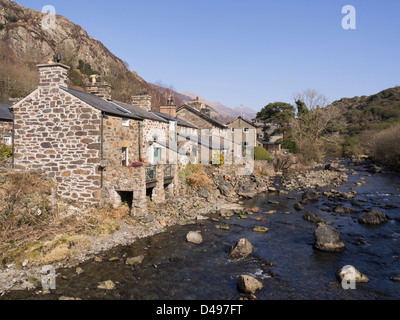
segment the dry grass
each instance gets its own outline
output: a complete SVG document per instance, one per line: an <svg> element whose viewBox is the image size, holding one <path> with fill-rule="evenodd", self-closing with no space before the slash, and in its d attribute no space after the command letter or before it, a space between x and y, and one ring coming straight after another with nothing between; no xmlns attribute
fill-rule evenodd
<svg viewBox="0 0 400 320"><path fill-rule="evenodd" d="M206 173L202 170L197 172L193 173L187 177L186 182L187 180L188 185L194 189L201 189L205 187L207 188L211 188L212 181L211 180Z"/></svg>
<svg viewBox="0 0 400 320"><path fill-rule="evenodd" d="M20 173L0 177L0 258L3 265L14 263L18 264L27 259L43 264L67 259L77 251L91 246L88 236L108 235L119 229L122 221L129 215L129 209L123 207L118 209L100 210L96 208L79 208L80 214L66 215L70 206L59 203L58 208L51 207L49 199L51 194L52 182L41 179L36 173ZM43 214L39 217L33 214L38 206L42 209ZM78 207L79 203L73 206Z"/></svg>

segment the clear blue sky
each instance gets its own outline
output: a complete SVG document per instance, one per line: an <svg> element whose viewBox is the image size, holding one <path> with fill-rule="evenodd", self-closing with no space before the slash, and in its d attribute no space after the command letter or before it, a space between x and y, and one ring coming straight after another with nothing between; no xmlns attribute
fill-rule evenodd
<svg viewBox="0 0 400 320"><path fill-rule="evenodd" d="M94 38L101 41L114 54L129 63L129 67L149 82L161 81L174 87L178 91L192 91L210 100L217 101L234 108L242 105L258 110L270 102L281 101L293 103L293 95L297 92L310 88L326 95L331 102L340 98L374 94L384 89L400 85L400 0L327 0L228 0L117 0L113 1L39 0L16 0L19 4L38 10L45 5L54 5L57 13L80 25ZM342 25L342 7L349 4L355 6L357 21L356 30L343 30Z"/></svg>

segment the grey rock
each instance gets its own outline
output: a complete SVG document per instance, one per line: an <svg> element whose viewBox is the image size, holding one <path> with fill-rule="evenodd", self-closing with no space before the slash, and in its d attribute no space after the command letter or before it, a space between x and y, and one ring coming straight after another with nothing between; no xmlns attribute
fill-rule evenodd
<svg viewBox="0 0 400 320"><path fill-rule="evenodd" d="M346 247L342 240L340 232L334 228L325 224L319 225L314 234L315 241L314 248L322 251L331 252L338 252L345 251Z"/></svg>
<svg viewBox="0 0 400 320"><path fill-rule="evenodd" d="M321 223L325 223L325 220L318 216L310 212L306 212L308 213L304 214L303 219L305 220L316 224Z"/></svg>
<svg viewBox="0 0 400 320"><path fill-rule="evenodd" d="M318 201L320 195L319 194L319 193L314 190L308 190L304 192L302 196L302 203L305 204L312 202Z"/></svg>
<svg viewBox="0 0 400 320"><path fill-rule="evenodd" d="M361 216L359 218L359 223L365 225L380 225L386 223L388 220L387 216L382 212L378 210L372 210L372 211L365 213Z"/></svg>
<svg viewBox="0 0 400 320"><path fill-rule="evenodd" d="M193 231L192 231L187 234L186 239L187 242L197 244L201 244L203 241L203 239L200 233Z"/></svg>
<svg viewBox="0 0 400 320"><path fill-rule="evenodd" d="M242 275L238 277L237 284L239 291L250 294L254 294L257 291L262 289L263 288L263 284L258 280L251 276L246 275Z"/></svg>
<svg viewBox="0 0 400 320"><path fill-rule="evenodd" d="M247 239L243 238L238 241L235 246L231 251L229 257L232 259L239 259L247 257L251 255L253 251L253 247L252 245Z"/></svg>
<svg viewBox="0 0 400 320"><path fill-rule="evenodd" d="M300 211L304 210L304 208L302 204L300 203L296 203L294 206L294 208L296 211Z"/></svg>

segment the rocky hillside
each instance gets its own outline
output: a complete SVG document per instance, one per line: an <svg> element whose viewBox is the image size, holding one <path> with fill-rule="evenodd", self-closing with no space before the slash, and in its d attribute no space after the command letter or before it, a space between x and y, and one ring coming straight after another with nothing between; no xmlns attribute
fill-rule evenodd
<svg viewBox="0 0 400 320"><path fill-rule="evenodd" d="M386 129L395 123L400 122L400 87L394 87L370 96L365 96L350 98L344 98L338 101L333 102L332 105L340 108L342 114L344 119L344 132L352 135L357 134L364 130Z"/></svg>
<svg viewBox="0 0 400 320"><path fill-rule="evenodd" d="M84 29L62 16L57 15L55 27L51 29L43 29L42 24L44 13L26 8L10 0L0 0L0 101L7 102L9 97L23 97L37 86L37 75L36 64L48 62L55 53L60 53L62 57L61 62L71 67L69 74L71 87L83 87L91 74L99 74L113 86L113 99L125 102L130 102L131 96L139 92L146 92L152 95L154 107L164 104L167 96L172 93L175 97L175 101L180 101L182 97L169 89L156 86L147 82L133 71L129 70L127 63L115 56L99 41L92 38Z"/></svg>

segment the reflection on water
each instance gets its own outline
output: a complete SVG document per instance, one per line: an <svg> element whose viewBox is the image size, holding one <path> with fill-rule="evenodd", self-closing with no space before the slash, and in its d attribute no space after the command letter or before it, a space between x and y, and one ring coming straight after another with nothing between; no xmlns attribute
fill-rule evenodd
<svg viewBox="0 0 400 320"><path fill-rule="evenodd" d="M139 240L131 246L118 248L103 255L103 262L88 261L80 267L85 271L78 276L74 270L58 270L57 290L47 295L39 295L29 292L14 293L2 298L27 299L57 299L61 296L77 297L82 299L191 300L238 300L241 296L236 287L237 277L242 274L252 275L263 282L265 288L257 294L257 300L290 299L400 299L400 283L389 280L400 273L400 251L398 243L400 235L399 214L399 202L400 179L387 174L370 176L361 171L357 176L349 176L349 183L337 189L348 192L356 182L364 182L360 187L354 187L358 194L355 200L364 199L363 207L354 207L358 213L340 215L332 213L335 206L351 207L351 201L334 202L322 197L318 203L306 205L306 209L322 217L340 231L347 248L345 252L336 254L319 252L313 249L315 225L302 219L303 213L294 212L293 205L301 199L301 195L295 192L288 195L275 195L261 196L246 203L246 207L260 207L264 211L277 210L276 215L259 214L249 215L247 219L239 219L238 215L216 222L209 220L195 225L170 227L166 233ZM334 273L344 265L352 265L370 278L370 283L358 285L356 290L343 290ZM385 225L378 227L364 227L357 222L361 211L377 208L386 213L391 220ZM229 249L239 238L247 238L255 248L252 257L240 260L228 260ZM200 245L188 244L185 240L186 233L193 230L202 231L204 242ZM116 290L104 291L97 289L98 283L109 279L116 283ZM130 266L125 264L126 257L145 256L142 265ZM271 229L267 234L259 234L251 231L257 224ZM229 224L230 230L219 230L216 225ZM268 204L268 200L280 201L277 205ZM392 209L381 209L376 206L381 206L390 205ZM108 262L111 257L118 257L118 261ZM264 218L264 221L257 221L253 218Z"/></svg>

